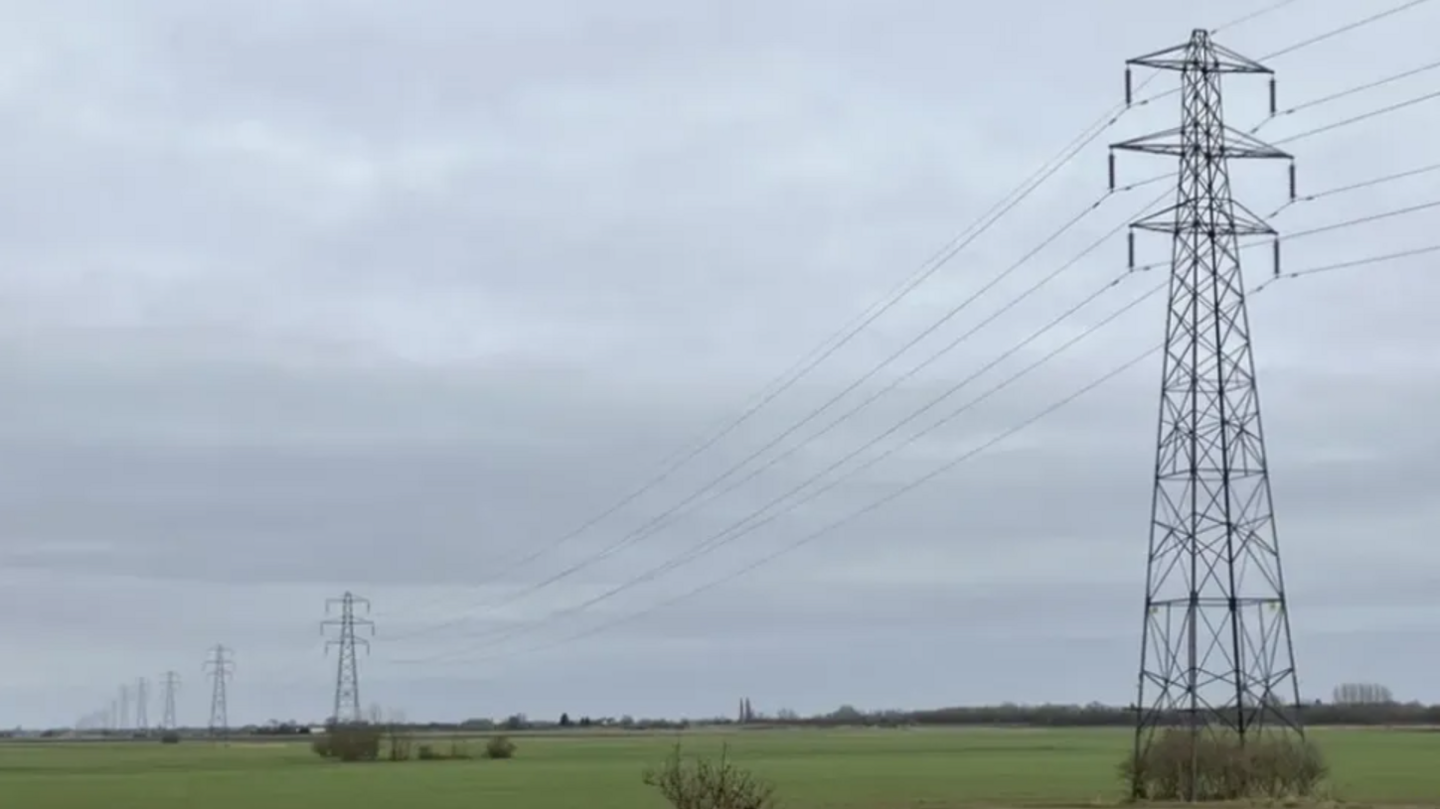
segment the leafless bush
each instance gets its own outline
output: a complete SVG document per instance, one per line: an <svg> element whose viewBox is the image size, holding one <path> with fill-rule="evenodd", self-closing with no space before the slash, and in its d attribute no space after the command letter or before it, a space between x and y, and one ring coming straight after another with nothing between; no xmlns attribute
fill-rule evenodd
<svg viewBox="0 0 1440 809"><path fill-rule="evenodd" d="M644 772L643 780L646 785L656 788L674 809L771 809L776 805L773 786L754 777L752 773L735 765L728 757L728 749L723 747L720 756L715 759L685 757L678 742L663 763Z"/></svg>
<svg viewBox="0 0 1440 809"><path fill-rule="evenodd" d="M409 761L412 757L413 739L401 724L392 724L387 727L388 757L391 762Z"/></svg>
<svg viewBox="0 0 1440 809"><path fill-rule="evenodd" d="M1162 731L1137 757L1131 756L1121 765L1121 774L1135 789L1136 799L1171 801L1185 800L1193 794L1195 800L1218 801L1264 798L1302 798L1314 796L1329 771L1318 749L1311 743L1290 734L1247 736L1243 741L1233 733L1203 730L1197 735L1184 728Z"/></svg>
<svg viewBox="0 0 1440 809"><path fill-rule="evenodd" d="M508 737L501 735L488 740L485 747L485 757L489 759L509 759L514 757L516 750L516 746Z"/></svg>
<svg viewBox="0 0 1440 809"><path fill-rule="evenodd" d="M311 750L321 757L336 759L343 762L366 762L375 761L379 758L382 739L382 729L377 726L360 723L331 725L325 733L312 739Z"/></svg>
<svg viewBox="0 0 1440 809"><path fill-rule="evenodd" d="M448 747L443 749L432 743L420 744L417 749L417 758L422 761L445 761L468 760L474 759L474 755L469 745L464 740L454 739L449 743Z"/></svg>

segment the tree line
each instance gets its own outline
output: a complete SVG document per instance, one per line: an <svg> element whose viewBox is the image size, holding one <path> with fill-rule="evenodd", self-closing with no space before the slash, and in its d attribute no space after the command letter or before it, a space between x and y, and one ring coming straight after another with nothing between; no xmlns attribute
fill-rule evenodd
<svg viewBox="0 0 1440 809"><path fill-rule="evenodd" d="M1125 727L1135 724L1135 708L1102 704L1072 705L1067 704L968 706L933 709L866 711L847 705L825 714L805 716L784 708L769 713L756 710L749 698L743 698L735 717L685 720L583 717L576 722L567 713L557 721L532 720L520 714L493 723L489 720L469 720L461 726L501 726L508 730L542 730L551 728L592 727L628 729L668 729L707 725L802 726L1023 726L1046 727ZM1312 726L1440 725L1440 705L1427 705L1417 701L1398 703L1389 687L1372 683L1348 683L1335 687L1329 701L1318 700L1299 706L1300 721Z"/></svg>
<svg viewBox="0 0 1440 809"><path fill-rule="evenodd" d="M1126 727L1135 723L1134 708L1093 703L1075 706L1066 704L967 706L932 709L866 711L847 705L823 714L808 716L783 708L771 712L757 711L749 698L744 698L735 716L688 719L593 716L564 713L556 719L534 719L518 713L501 719L479 718L448 722L406 722L397 712L384 724L420 730L473 732L500 731L504 732L585 729L644 730L669 730L718 725L772 726L868 726L885 727L916 726ZM1300 707L1300 720L1308 726L1417 726L1440 725L1440 705L1396 701L1389 687L1372 683L1345 683L1334 688L1329 701L1316 700ZM258 726L254 725L231 729L236 736L273 736L312 735L310 723L277 720ZM38 734L42 736L68 735L66 730L55 729ZM181 735L201 734L203 730L181 729ZM0 739L16 735L15 731L0 731Z"/></svg>
<svg viewBox="0 0 1440 809"><path fill-rule="evenodd" d="M806 716L785 708L769 712L757 710L749 698L743 698L735 716L687 719L593 716L564 713L556 719L537 719L519 713L500 719L477 718L454 722L431 722L412 726L435 731L530 731L588 729L639 730L667 730L723 725L790 727L876 726L880 727L926 726L1132 727L1136 718L1134 708L1101 704L1073 705L1066 704L967 706L934 709L866 711L847 705L823 714ZM1396 701L1389 687L1371 683L1348 683L1335 687L1329 701L1319 700L1300 706L1300 720L1308 726L1440 725L1440 705Z"/></svg>

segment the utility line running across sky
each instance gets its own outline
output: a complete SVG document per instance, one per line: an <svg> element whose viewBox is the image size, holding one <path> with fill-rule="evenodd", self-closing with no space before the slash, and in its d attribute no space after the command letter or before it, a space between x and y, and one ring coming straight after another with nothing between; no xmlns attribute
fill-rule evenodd
<svg viewBox="0 0 1440 809"><path fill-rule="evenodd" d="M562 580L597 562L610 557L673 522L671 518L750 462L775 446L877 374L967 306L1006 275L1016 269L1046 245L1053 241L1108 198L1107 194L1083 210L1036 247L1029 251L1017 262L926 329L918 336L875 366L816 410L812 412L676 505L662 512L618 541L516 593L490 605L478 616L472 611L402 634L393 640L402 641L468 623L499 607L525 597ZM718 496L729 492L785 458L789 457L805 445L829 431L835 423L817 433L714 495ZM1167 173L1117 190L1126 190L1173 176ZM1354 221L1324 226L1326 230L1347 226ZM1065 265L1070 266L1095 247L1094 245ZM860 409L879 398L878 394L861 403ZM1388 179L1381 179L1353 186L1363 187ZM1398 215L1409 211L1388 212L1382 216ZM1285 239L1294 240L1304 233L1288 235ZM882 390L882 394L894 388L896 382ZM1003 308L1011 308L1019 300L1013 300ZM921 365L928 364L939 357L933 357ZM1331 127L1320 127L1315 131L1321 131ZM1406 176L1410 173L1403 173L1394 177ZM1327 193L1339 193L1340 188ZM853 408L850 415L859 409ZM974 329L965 336L973 334ZM706 502L713 497L701 501Z"/></svg>
<svg viewBox="0 0 1440 809"><path fill-rule="evenodd" d="M683 451L678 462L634 493L559 540L532 552L520 561L516 566L525 564L596 524L656 485L689 460L717 442L742 421L757 411L838 349L841 345L867 326L942 266L947 261L997 221L1062 167L1070 162L1078 152L1114 124L1125 111L1121 109L1111 112L1078 136L1062 152L1005 199L957 238L958 247L954 241L887 297L828 339L761 392L759 403L747 410L692 452ZM1273 53L1264 58L1272 58L1293 52L1420 4L1419 0L1371 16ZM1293 2L1288 0L1227 24L1233 25ZM1326 130L1322 128L1295 136L1291 140ZM792 427L779 440L795 431ZM1353 123L1356 119L1338 124ZM1152 98L1139 103L1148 103ZM1377 111L1369 115L1381 114Z"/></svg>
<svg viewBox="0 0 1440 809"><path fill-rule="evenodd" d="M465 664L540 652L569 645L670 607L737 579L803 547L915 490L1012 437L1116 378L1163 349L1162 343L1141 352L1028 418L925 474L799 539L792 541L730 573L658 603L557 640L503 654L492 654L452 662ZM1247 294L1253 297L1262 292L1277 280L1297 278L1324 272L1393 261L1402 258L1440 251L1440 244L1300 270L1259 284ZM1163 285L1153 288L1132 303L1149 298L1162 289ZM443 658L437 657L422 662L434 662Z"/></svg>

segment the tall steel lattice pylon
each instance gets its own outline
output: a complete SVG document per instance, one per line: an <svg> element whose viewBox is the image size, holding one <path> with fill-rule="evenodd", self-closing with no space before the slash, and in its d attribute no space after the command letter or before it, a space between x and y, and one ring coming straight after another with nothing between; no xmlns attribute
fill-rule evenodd
<svg viewBox="0 0 1440 809"><path fill-rule="evenodd" d="M210 735L224 738L228 733L228 682L233 675L234 669L233 652L223 645L217 645L211 649L210 657L205 661L204 668L212 678L212 691L210 715L208 729Z"/></svg>
<svg viewBox="0 0 1440 809"><path fill-rule="evenodd" d="M172 670L165 673L162 678L163 693L162 702L162 717L160 726L162 730L171 731L177 729L176 704L176 697L180 684L180 678L178 673Z"/></svg>
<svg viewBox="0 0 1440 809"><path fill-rule="evenodd" d="M322 632L328 627L334 626L339 628L339 638L327 640L326 649L338 647L338 656L332 721L337 724L362 722L364 718L360 706L360 699L357 646L362 646L369 652L369 641L356 635L356 626L368 627L373 635L374 623L369 620L356 617L356 606L361 607L368 613L369 601L346 591L342 597L327 600L326 611L328 615L335 607L339 606L339 617L325 620L321 623Z"/></svg>
<svg viewBox="0 0 1440 809"><path fill-rule="evenodd" d="M1137 707L1135 756L1141 756L1161 728L1237 733L1241 743L1263 732L1300 732L1298 686L1274 519L1239 252L1240 237L1275 234L1267 224L1232 199L1228 171L1230 158L1291 158L1286 153L1224 125L1220 78L1227 73L1274 75L1267 68L1214 43L1206 30L1196 30L1186 44L1131 60L1126 64L1180 72L1181 127L1112 145L1116 149L1174 156L1180 161L1175 205L1132 224L1132 228L1173 234L1173 261L1170 280ZM1272 76L1271 107L1276 103Z"/></svg>

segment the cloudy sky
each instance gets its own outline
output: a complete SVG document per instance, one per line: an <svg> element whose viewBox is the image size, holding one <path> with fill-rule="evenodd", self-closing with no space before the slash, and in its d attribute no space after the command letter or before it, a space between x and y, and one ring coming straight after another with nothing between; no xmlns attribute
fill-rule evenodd
<svg viewBox="0 0 1440 809"><path fill-rule="evenodd" d="M1132 110L929 279L784 393L659 485L612 509L680 451L739 414L769 382L898 284L1122 98L1123 61L1263 7L1262 1L1184 2L1017 0L976 10L921 0L474 3L295 0L286 4L5 0L0 45L0 624L0 725L64 723L107 704L122 683L179 672L181 722L203 724L209 695L199 665L213 643L235 649L232 722L327 715L335 664L319 644L326 599L351 589L372 599L378 631L362 668L362 700L416 716L727 713L746 694L759 710L1130 699L1136 671L1159 367L1157 355L1018 433L1006 433L1161 339L1164 301L1152 295L1090 337L913 442L901 442L1154 288L1164 270L1128 278L1019 351L1015 345L1125 272L1122 234L1071 260L1158 198L1164 182L1114 194L1026 262L1035 245L1106 195L1105 144L1177 124L1176 95ZM1400 696L1440 700L1432 676L1440 644L1436 407L1435 254L1274 283L1251 306L1302 686L1313 697L1346 680L1385 682ZM1284 109L1426 64L1440 4L1427 5L1274 59ZM1304 194L1440 162L1433 140L1440 100L1291 142ZM1435 244L1434 210L1296 240L1284 250L1287 271ZM862 447L969 377L973 382L841 467L893 452L800 507L688 563L665 566ZM1218 37L1259 58L1364 16L1350 1L1300 0ZM1434 173L1288 207L1273 224L1291 232L1433 200ZM1433 71L1267 121L1258 134L1277 140L1435 90ZM1235 193L1261 215L1285 203L1285 166L1274 162L1236 165ZM954 469L781 557L691 598L674 599L752 564L965 455ZM1229 81L1226 112L1244 130L1266 119L1264 79ZM774 441L1009 268L1003 280L813 420ZM1167 173L1166 159L1124 154L1117 165L1122 184ZM1137 241L1141 264L1169 258L1163 235ZM1266 248L1246 252L1252 286L1271 272ZM986 323L1025 290L1068 263L1055 280ZM1175 86L1165 74L1140 95Z"/></svg>

